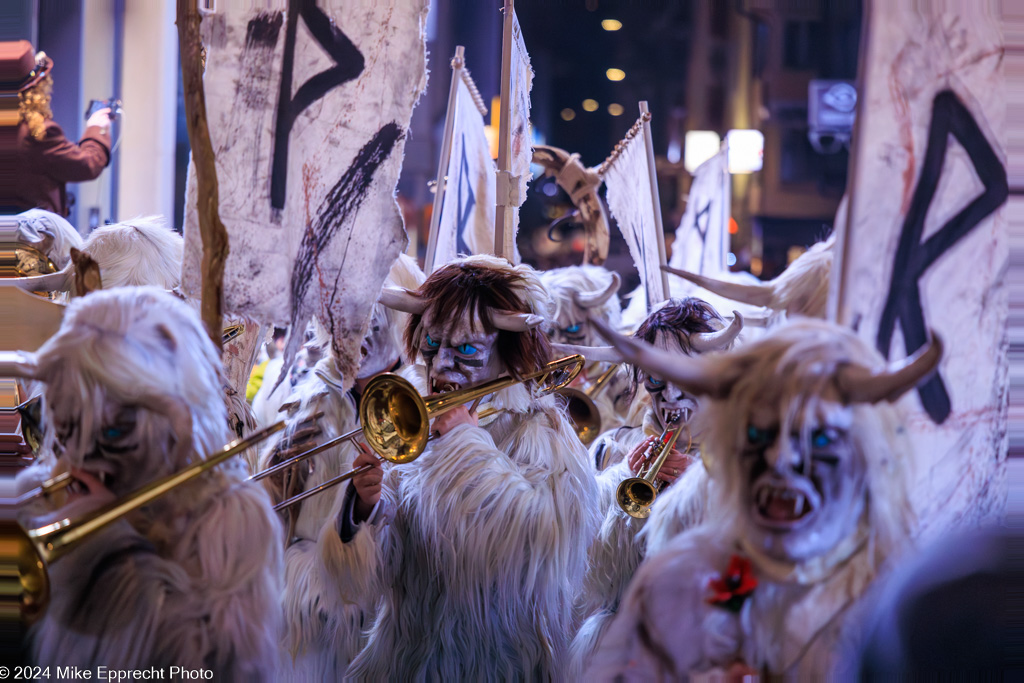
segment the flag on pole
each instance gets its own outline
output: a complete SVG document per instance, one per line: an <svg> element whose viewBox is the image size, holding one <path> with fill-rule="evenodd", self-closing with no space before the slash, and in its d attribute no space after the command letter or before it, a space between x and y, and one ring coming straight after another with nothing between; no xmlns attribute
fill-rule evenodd
<svg viewBox="0 0 1024 683"><path fill-rule="evenodd" d="M1007 297L1003 279L1008 257L1004 210L1008 192L1004 138L1007 93L1003 75L1004 47L994 3L956 0L946 3L874 0L867 9L867 28L852 166L849 215L839 241L830 310L892 361L906 357L926 343L933 330L943 339L945 353L937 374L899 402L910 435L916 475L911 498L927 533L938 533L953 522L977 523L1000 515L1005 499L1005 461L1007 449Z"/></svg>
<svg viewBox="0 0 1024 683"><path fill-rule="evenodd" d="M669 266L706 276L719 278L728 273L727 255L729 251L730 181L727 164L727 153L725 148L695 169L684 214L676 231Z"/></svg>
<svg viewBox="0 0 1024 683"><path fill-rule="evenodd" d="M372 308L392 263L407 243L402 220L394 195L413 107L426 82L424 29L429 0L288 0L287 10L262 10L249 5L227 3L202 23L207 53L205 76L207 111L220 188L220 215L229 233L230 247L224 282L225 312L290 326L286 363L303 343L306 324L314 314L331 330L333 349L345 380L350 382L360 361L360 347ZM199 295L201 244L196 218L194 173L190 173L185 226L186 251L182 282L188 294Z"/></svg>
<svg viewBox="0 0 1024 683"><path fill-rule="evenodd" d="M520 207L526 198L532 157L532 134L529 119L531 106L530 99L533 77L533 72L518 20L514 12L512 0L505 0L505 26L504 30L499 144L494 252L515 263L519 262L516 240Z"/></svg>
<svg viewBox="0 0 1024 683"><path fill-rule="evenodd" d="M425 268L428 274L456 258L459 253L488 254L494 252L495 190L495 168L485 130L484 119L487 109L464 63L463 50L459 45L453 62L452 83L443 144L438 183Z"/></svg>
<svg viewBox="0 0 1024 683"><path fill-rule="evenodd" d="M652 181L652 172L647 153L647 144L644 126L645 117L641 116L599 170L607 188L606 198L611 212L617 223L640 275L642 291L647 312L668 297L665 275L661 270L664 260L663 236L660 232L661 218L657 198L653 195L655 185Z"/></svg>

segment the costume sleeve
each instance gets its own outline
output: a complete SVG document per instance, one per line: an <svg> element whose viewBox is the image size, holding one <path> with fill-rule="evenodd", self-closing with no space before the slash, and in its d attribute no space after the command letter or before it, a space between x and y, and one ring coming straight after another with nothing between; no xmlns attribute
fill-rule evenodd
<svg viewBox="0 0 1024 683"><path fill-rule="evenodd" d="M325 597L340 606L358 605L367 612L371 611L384 586L389 585L393 569L399 566L402 549L398 534L391 524L394 515L395 503L396 471L386 470L380 501L368 520L354 526L346 523L350 518L356 490L350 481L340 487L331 514L322 527L318 540L320 558L321 582L327 589Z"/></svg>
<svg viewBox="0 0 1024 683"><path fill-rule="evenodd" d="M418 482L421 514L416 521L428 544L454 556L443 564L459 568L460 575L487 577L510 590L527 594L552 576L571 581L581 580L585 567L585 552L599 521L594 477L583 447L561 414L542 411L512 418L519 422L498 448L487 430L470 425L460 425L437 440L427 454ZM462 553L453 549L451 539L461 539Z"/></svg>
<svg viewBox="0 0 1024 683"><path fill-rule="evenodd" d="M43 159L42 166L46 174L61 182L81 182L95 179L110 162L111 137L99 127L89 127L78 145L67 139L59 125L49 120L47 124L45 137L36 144Z"/></svg>

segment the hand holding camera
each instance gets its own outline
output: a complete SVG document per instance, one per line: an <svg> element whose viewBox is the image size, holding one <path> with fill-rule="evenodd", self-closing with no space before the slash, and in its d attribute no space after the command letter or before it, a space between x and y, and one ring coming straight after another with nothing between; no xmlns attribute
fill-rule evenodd
<svg viewBox="0 0 1024 683"><path fill-rule="evenodd" d="M121 100L111 98L106 100L91 100L86 112L86 126L109 127L113 120L122 113Z"/></svg>

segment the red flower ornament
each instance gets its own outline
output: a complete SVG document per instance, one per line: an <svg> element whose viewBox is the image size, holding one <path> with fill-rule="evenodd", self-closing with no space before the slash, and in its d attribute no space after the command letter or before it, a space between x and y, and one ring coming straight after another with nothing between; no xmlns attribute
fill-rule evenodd
<svg viewBox="0 0 1024 683"><path fill-rule="evenodd" d="M739 555L732 555L726 572L709 580L707 587L712 593L706 600L708 604L714 605L735 613L739 612L743 604L750 596L759 583L753 572L751 562L746 558Z"/></svg>

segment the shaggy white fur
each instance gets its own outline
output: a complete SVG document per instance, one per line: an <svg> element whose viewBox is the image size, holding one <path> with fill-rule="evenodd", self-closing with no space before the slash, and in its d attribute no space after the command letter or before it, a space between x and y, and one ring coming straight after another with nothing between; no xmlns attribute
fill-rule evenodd
<svg viewBox="0 0 1024 683"><path fill-rule="evenodd" d="M97 228L85 239L84 250L99 264L104 290L115 287L152 285L167 290L176 288L180 284L183 253L183 240L181 235L172 230L161 216L148 216Z"/></svg>
<svg viewBox="0 0 1024 683"><path fill-rule="evenodd" d="M618 294L614 293L603 304L590 308L582 308L575 303L574 294L605 291L612 282L612 273L603 267L588 265L582 265L554 269L541 272L540 279L554 301L554 312L549 321L563 328L575 323L581 323L587 321L589 317L598 317L614 328L618 330L621 316L621 306ZM582 342L588 345L596 345L605 343L598 334L594 333L595 338Z"/></svg>
<svg viewBox="0 0 1024 683"><path fill-rule="evenodd" d="M53 602L32 633L34 659L41 665L126 668L175 665L212 668L219 679L265 680L275 668L280 645L281 531L265 491L245 481L247 468L236 459L170 492L84 543L52 567ZM223 446L229 440L219 359L197 316L186 304L155 288L121 288L94 293L71 303L60 330L38 352L39 377L46 382L49 412L63 435L63 458L70 466L109 472L108 487L119 496L157 477L176 471ZM110 437L110 415L134 414L134 425L124 436ZM103 439L128 439L116 450L104 445Z"/></svg>
<svg viewBox="0 0 1024 683"><path fill-rule="evenodd" d="M801 439L807 439L809 416L825 414L832 402L827 392L837 367L850 363L870 368L884 365L876 352L850 332L820 321L802 320L772 329L767 336L733 354L735 367L745 370L725 400L711 401L705 411L708 426L703 443L711 458L715 486L711 488L708 519L702 526L677 536L662 552L640 567L613 623L591 661L587 680L681 680L693 672L727 667L735 661L801 680L822 680L838 674L836 668L857 631L849 626L867 587L909 543L913 519L906 493L907 472L901 455L911 449L892 407L852 404L851 443L866 464L863 516L855 532L823 554L788 568L758 555L751 556L759 585L737 614L707 603L708 581L724 572L742 540L740 517L751 503L742 496L743 471L740 458L752 409L767 405L779 410L781 434L802 430Z"/></svg>
<svg viewBox="0 0 1024 683"><path fill-rule="evenodd" d="M582 591L576 605L577 612L585 619L572 644L572 660L574 678L580 677L604 633L614 617L625 590L642 560L655 554L674 536L695 526L703 520L708 498L709 479L701 461L694 462L678 480L659 494L646 520L636 519L623 512L616 502L616 489L622 481L632 476L625 457L648 436L658 436L661 430L654 415L648 411L642 428L622 429L602 437L606 442L603 447L592 448L592 453L603 452L604 457L612 459L597 477L600 509L605 511L604 521L589 550L589 567Z"/></svg>
<svg viewBox="0 0 1024 683"><path fill-rule="evenodd" d="M573 629L572 602L587 566L584 539L593 537L598 521L594 478L584 450L551 396L533 401L521 385L500 393L492 403L510 409L485 427L460 426L436 441L414 463L389 469L377 514L346 545L338 541L325 554L325 564L340 598L349 602L369 601L383 593L383 600L366 647L348 668L351 680L566 680L569 638ZM329 521L322 533L337 538L337 528ZM337 498L336 510L341 514L347 491Z"/></svg>

